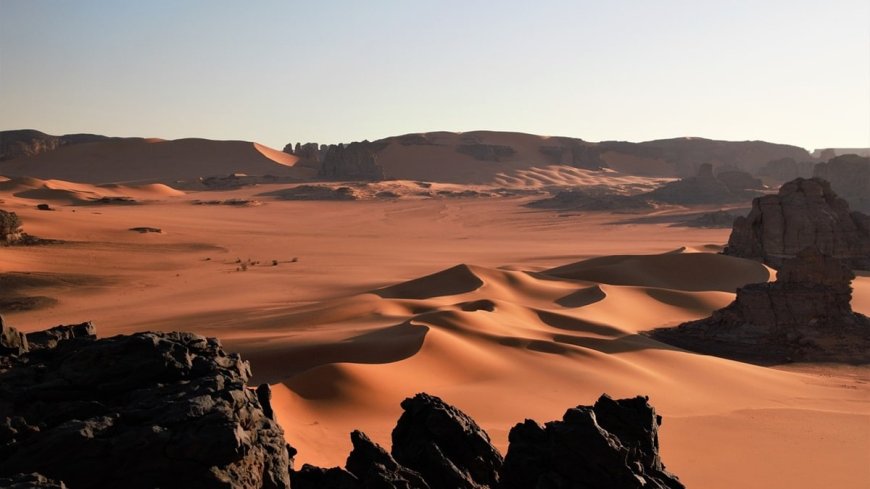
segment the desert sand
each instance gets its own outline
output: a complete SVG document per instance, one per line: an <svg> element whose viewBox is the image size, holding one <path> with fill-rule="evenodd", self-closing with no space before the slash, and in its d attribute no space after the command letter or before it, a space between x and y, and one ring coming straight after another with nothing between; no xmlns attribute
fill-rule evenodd
<svg viewBox="0 0 870 489"><path fill-rule="evenodd" d="M558 418L570 406L590 403L604 391L614 396L648 395L664 419L661 435L663 461L690 487L716 488L819 487L861 488L870 477L866 459L870 449L870 372L864 367L820 365L767 368L687 352L650 340L639 332L702 317L730 302L740 284L773 279L772 270L755 262L716 254L729 230L669 227L667 216L685 209L667 209L638 214L552 212L522 207L532 197L375 199L352 202L286 201L262 196L282 186L264 185L230 191L183 194L163 185L114 187L19 179L0 182L2 207L22 216L26 232L66 243L0 249L0 268L8 294L49 296L58 303L43 309L3 312L10 323L28 332L63 323L93 320L102 336L146 330L188 330L217 337L252 363L256 381L273 384L275 410L289 442L298 449L297 464L343 465L351 429L361 429L386 446L402 399L422 390L441 397L472 415L504 451L510 426L527 418L545 421ZM862 273L855 282L854 310L870 314L870 276ZM133 195L142 205L86 205L94 195ZM204 200L259 200L260 206L193 205ZM551 172L526 173L510 178L563 178ZM156 227L163 232L139 234L129 228ZM38 201L51 203L55 212L36 211Z"/></svg>

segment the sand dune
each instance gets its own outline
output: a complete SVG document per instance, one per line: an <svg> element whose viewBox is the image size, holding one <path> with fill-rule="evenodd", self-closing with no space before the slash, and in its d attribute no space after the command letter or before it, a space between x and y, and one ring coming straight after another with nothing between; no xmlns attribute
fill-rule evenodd
<svg viewBox="0 0 870 489"><path fill-rule="evenodd" d="M29 177L12 177L0 182L0 192L7 192L15 197L31 200L75 204L87 204L106 198L123 198L137 200L162 200L168 198L183 196L185 193L163 184L125 185L114 184L96 185L77 183L54 179L50 180L45 180Z"/></svg>
<svg viewBox="0 0 870 489"><path fill-rule="evenodd" d="M201 177L242 173L257 175L271 175L303 178L311 175L311 169L293 168L297 158L255 143L240 141L217 141L201 139L185 139L169 141L134 139L121 139L71 145L30 158L22 158L0 163L0 174L11 176L24 176L64 180L96 184L107 183L152 183L157 182L171 184L177 180L195 181Z"/></svg>

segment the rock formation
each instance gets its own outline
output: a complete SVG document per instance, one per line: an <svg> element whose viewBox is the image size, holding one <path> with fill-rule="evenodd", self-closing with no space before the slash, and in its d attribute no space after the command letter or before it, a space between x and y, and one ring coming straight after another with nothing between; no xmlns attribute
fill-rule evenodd
<svg viewBox="0 0 870 489"><path fill-rule="evenodd" d="M433 488L449 487L459 489L463 488L494 487L498 486L498 472L502 464L502 457L492 445L488 436L472 419L454 407L444 403L441 399L425 394L419 394L402 402L403 413L392 433L392 454L398 462L420 473Z"/></svg>
<svg viewBox="0 0 870 489"><path fill-rule="evenodd" d="M777 195L768 195L754 199L749 216L736 218L724 254L758 260L774 267L780 266L783 260L794 256L806 247L815 247L824 254L843 260L853 268L870 269L870 216L850 211L848 203L836 195L828 182L817 178L809 179L799 178L783 185Z"/></svg>
<svg viewBox="0 0 870 489"><path fill-rule="evenodd" d="M784 260L775 282L750 284L738 289L735 301L728 306L713 313L711 317L686 323L674 328L653 331L653 337L666 343L695 351L762 363L778 363L790 361L830 361L863 363L870 362L870 319L852 311L850 281L855 278L850 268L837 259L824 255L812 247L801 251L795 258Z"/></svg>
<svg viewBox="0 0 870 489"><path fill-rule="evenodd" d="M825 163L820 163L815 166L813 176L829 181L833 190L841 197L849 202L851 208L859 211L870 212L870 157L864 157L852 154L848 154L833 158Z"/></svg>
<svg viewBox="0 0 870 489"><path fill-rule="evenodd" d="M4 245L14 244L22 240L23 234L21 227L21 222L16 213L0 210L0 245Z"/></svg>
<svg viewBox="0 0 870 489"><path fill-rule="evenodd" d="M721 178L713 173L713 166L709 163L700 165L696 176L668 183L642 196L655 201L673 204L689 205L700 204L717 204L746 201L759 194L757 189L761 188L761 182L744 172L732 171L723 172L724 177Z"/></svg>
<svg viewBox="0 0 870 489"><path fill-rule="evenodd" d="M615 488L660 489L684 489L679 479L665 470L658 453L658 429L661 419L645 397L617 400L603 394L593 406L578 406L567 411L562 420L549 422L542 426L530 419L511 428L509 436L509 447L501 473L501 489L550 488L607 489Z"/></svg>
<svg viewBox="0 0 870 489"><path fill-rule="evenodd" d="M330 146L326 151L318 176L325 179L343 181L376 181L385 179L383 168L377 162L377 153L384 145L365 141L352 143L345 145L341 144Z"/></svg>
<svg viewBox="0 0 870 489"><path fill-rule="evenodd" d="M322 468L306 465L291 475L294 489L328 488L355 489L371 488L442 489L470 488L479 489L573 488L582 489L680 489L684 487L677 478L666 471L658 453L658 430L661 420L644 397L616 400L604 395L592 406L580 406L568 410L563 419L542 426L529 419L511 429L508 453L504 459L491 444L488 435L468 416L434 396L419 394L402 402L404 411L393 433L392 455L358 431L351 434L353 449L344 468Z"/></svg>
<svg viewBox="0 0 870 489"><path fill-rule="evenodd" d="M257 394L246 385L250 373L249 366L236 355L225 353L217 340L188 333L142 333L96 340L91 324L58 327L44 332L22 335L0 321L0 460L0 477L20 478L17 474L38 473L77 488L125 487L130 488L177 487L230 488L289 488L290 454L279 425L269 416Z"/></svg>

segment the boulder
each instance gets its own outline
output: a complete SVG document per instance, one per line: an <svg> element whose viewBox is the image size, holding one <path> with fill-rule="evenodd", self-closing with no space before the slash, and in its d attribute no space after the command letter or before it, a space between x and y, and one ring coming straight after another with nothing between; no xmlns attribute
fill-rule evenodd
<svg viewBox="0 0 870 489"><path fill-rule="evenodd" d="M667 472L658 455L658 429L661 419L645 397L614 400L605 394L592 406L579 406L569 409L560 421L549 422L542 426L531 419L512 427L509 436L509 447L501 472L501 488L506 489L545 488L586 489L684 489L677 477Z"/></svg>
<svg viewBox="0 0 870 489"><path fill-rule="evenodd" d="M26 335L30 351L4 354L0 367L0 478L36 472L78 488L124 487L129 488L180 487L227 488L288 488L291 458L280 427L267 413L271 409L263 405L264 398L248 388L249 366L236 355L225 353L218 340L189 333L140 333L96 340L90 322Z"/></svg>
<svg viewBox="0 0 870 489"><path fill-rule="evenodd" d="M372 441L363 432L355 431L350 434L353 448L346 462L346 469L360 480L362 487L369 488L422 489L430 489L428 485L420 474L412 470L399 465L393 457L384 449Z"/></svg>
<svg viewBox="0 0 870 489"><path fill-rule="evenodd" d="M773 267L779 267L785 259L792 258L800 251L808 247L814 247L824 254L840 259L853 268L870 269L870 217L858 212L851 212L848 203L836 195L827 181L816 178L808 179L799 178L783 185L777 195L768 195L754 199L748 216L736 218L724 254L762 261Z"/></svg>
<svg viewBox="0 0 870 489"><path fill-rule="evenodd" d="M436 397L421 393L400 403L404 411L392 433L392 454L397 462L421 474L432 489L448 488L463 489L498 487L499 473L503 460L502 455L493 447L488 435L466 414Z"/></svg>
<svg viewBox="0 0 870 489"><path fill-rule="evenodd" d="M765 364L774 364L792 361L827 361L857 363L870 362L870 319L851 310L851 284L854 274L842 261L822 254L815 248L806 248L795 257L783 261L775 282L750 284L738 289L735 301L707 318L682 324L678 327L656 330L651 335L660 341L694 351Z"/></svg>

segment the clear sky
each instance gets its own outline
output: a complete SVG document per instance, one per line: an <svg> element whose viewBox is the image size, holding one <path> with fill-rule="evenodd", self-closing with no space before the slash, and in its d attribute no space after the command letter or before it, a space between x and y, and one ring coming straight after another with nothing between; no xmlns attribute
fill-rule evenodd
<svg viewBox="0 0 870 489"><path fill-rule="evenodd" d="M165 138L196 137L255 140L279 148L289 141L346 142L422 131L492 129L578 137L592 141L616 139L634 141L683 136L736 140L760 139L809 147L870 147L870 4L867 0L599 1L452 1L376 0L240 1L0 0L0 129L33 128L54 134L77 132Z"/></svg>

